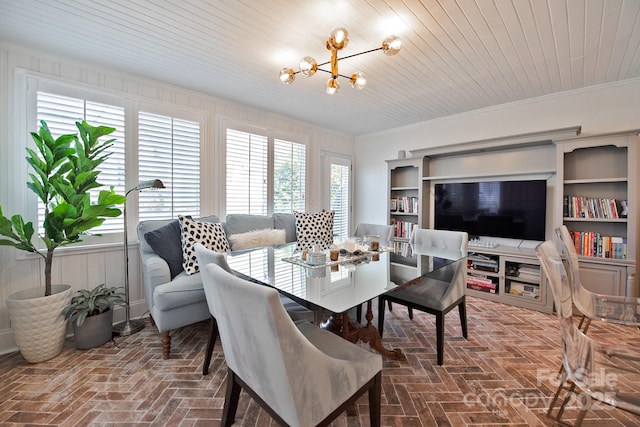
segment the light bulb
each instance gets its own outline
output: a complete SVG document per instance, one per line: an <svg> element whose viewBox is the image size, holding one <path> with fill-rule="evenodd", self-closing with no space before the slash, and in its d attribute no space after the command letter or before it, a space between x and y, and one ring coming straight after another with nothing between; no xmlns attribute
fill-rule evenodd
<svg viewBox="0 0 640 427"><path fill-rule="evenodd" d="M367 83L367 80L365 74L361 72L356 72L351 76L350 81L351 85L354 89L359 90L365 87Z"/></svg>
<svg viewBox="0 0 640 427"><path fill-rule="evenodd" d="M284 67L286 68L281 69L279 74L279 78L282 83L284 84L288 84L292 83L295 79L295 73L292 69L288 68Z"/></svg>
<svg viewBox="0 0 640 427"><path fill-rule="evenodd" d="M300 60L299 67L302 74L309 77L314 75L317 70L317 63L315 59L309 56L306 56Z"/></svg>
<svg viewBox="0 0 640 427"><path fill-rule="evenodd" d="M402 43L399 37L393 35L386 38L382 43L382 49L385 54L389 56L392 56L398 53L401 49Z"/></svg>
<svg viewBox="0 0 640 427"><path fill-rule="evenodd" d="M334 49L338 50L342 49L347 46L349 41L348 36L348 32L345 28L340 27L334 28L331 32L329 36L328 44L330 44Z"/></svg>
<svg viewBox="0 0 640 427"><path fill-rule="evenodd" d="M326 87L325 89L327 94L332 95L338 92L340 87L340 86L336 79L330 78L327 82Z"/></svg>

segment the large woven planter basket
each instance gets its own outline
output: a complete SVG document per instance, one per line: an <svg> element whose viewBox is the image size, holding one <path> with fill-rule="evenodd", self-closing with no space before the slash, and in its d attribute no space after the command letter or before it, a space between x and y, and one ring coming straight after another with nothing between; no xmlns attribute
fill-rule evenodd
<svg viewBox="0 0 640 427"><path fill-rule="evenodd" d="M6 302L16 343L23 357L30 363L38 363L51 359L60 353L64 345L67 322L61 312L70 303L72 288L68 285L52 285L52 295L44 297L44 288L33 288L17 292L7 297Z"/></svg>

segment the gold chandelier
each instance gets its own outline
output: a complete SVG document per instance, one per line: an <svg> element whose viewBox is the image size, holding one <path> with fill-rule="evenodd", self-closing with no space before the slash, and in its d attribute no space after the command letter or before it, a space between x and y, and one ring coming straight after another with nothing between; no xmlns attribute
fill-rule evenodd
<svg viewBox="0 0 640 427"><path fill-rule="evenodd" d="M327 94L332 95L339 91L340 85L336 78L341 77L348 79L353 88L358 90L363 89L367 82L366 77L363 72L356 72L349 77L338 73L338 60L345 59L376 51L381 50L388 56L392 56L398 53L401 47L401 41L396 35L390 36L383 40L381 47L351 55L342 58L338 58L338 51L346 47L349 41L347 29L340 27L332 30L326 43L326 47L331 53L331 60L320 64L319 65L313 57L306 56L300 60L298 72L290 68L283 68L279 74L280 81L284 84L291 84L295 79L295 75L299 73L309 77L314 75L317 71L321 71L332 74L330 78L327 82L325 89ZM331 63L331 70L324 70L318 67L324 66Z"/></svg>

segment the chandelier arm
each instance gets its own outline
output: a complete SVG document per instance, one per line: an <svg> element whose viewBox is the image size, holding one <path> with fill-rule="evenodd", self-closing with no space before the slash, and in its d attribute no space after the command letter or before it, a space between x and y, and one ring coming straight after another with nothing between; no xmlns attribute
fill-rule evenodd
<svg viewBox="0 0 640 427"><path fill-rule="evenodd" d="M338 60L342 60L369 53L374 52L380 50L382 50L382 47L378 47L380 48L377 48L350 55L338 58Z"/></svg>
<svg viewBox="0 0 640 427"><path fill-rule="evenodd" d="M333 74L332 73L331 71L318 68L317 71L321 71L329 74ZM337 76L345 78L350 80L351 78L352 77L340 74L337 74Z"/></svg>

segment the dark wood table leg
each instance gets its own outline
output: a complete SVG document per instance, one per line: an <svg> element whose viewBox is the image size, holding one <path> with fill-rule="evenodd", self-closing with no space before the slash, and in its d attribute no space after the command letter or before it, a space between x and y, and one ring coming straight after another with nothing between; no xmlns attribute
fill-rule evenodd
<svg viewBox="0 0 640 427"><path fill-rule="evenodd" d="M334 333L354 343L361 341L367 343L383 356L393 360L404 360L406 359L400 348L389 350L383 346L379 332L372 324L373 315L372 312L372 303L369 299L367 306L366 318L367 322L366 326L362 326L348 316L348 312L338 313L333 313L326 322L321 325L321 327Z"/></svg>

